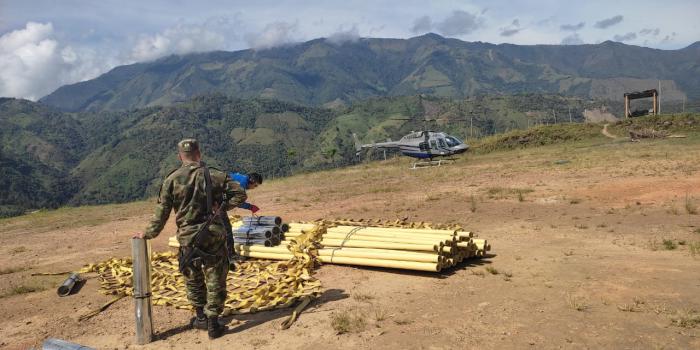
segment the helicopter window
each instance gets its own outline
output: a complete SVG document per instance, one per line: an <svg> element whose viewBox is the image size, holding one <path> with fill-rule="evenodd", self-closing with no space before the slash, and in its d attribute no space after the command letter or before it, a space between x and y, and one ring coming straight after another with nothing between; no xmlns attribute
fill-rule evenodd
<svg viewBox="0 0 700 350"><path fill-rule="evenodd" d="M429 144L425 142L421 142L419 145L419 150L423 151L427 151L429 149L428 145Z"/></svg>
<svg viewBox="0 0 700 350"><path fill-rule="evenodd" d="M454 147L459 145L463 143L462 141L452 136L447 136L445 139L449 147Z"/></svg>
<svg viewBox="0 0 700 350"><path fill-rule="evenodd" d="M444 139L439 137L438 142L441 148L447 148L447 146Z"/></svg>
<svg viewBox="0 0 700 350"><path fill-rule="evenodd" d="M438 147L437 148L437 144L436 140L430 140L430 147L433 149L437 149Z"/></svg>

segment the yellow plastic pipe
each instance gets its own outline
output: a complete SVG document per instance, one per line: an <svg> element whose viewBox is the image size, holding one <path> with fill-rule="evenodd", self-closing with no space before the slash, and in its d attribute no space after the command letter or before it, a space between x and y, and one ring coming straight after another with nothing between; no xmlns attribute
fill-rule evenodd
<svg viewBox="0 0 700 350"><path fill-rule="evenodd" d="M364 248L374 248L389 249L404 250L427 251L439 251L443 244L410 244L404 243L382 242L358 240L347 240L347 241L335 239L322 239L320 243L325 247L338 247L342 246Z"/></svg>
<svg viewBox="0 0 700 350"><path fill-rule="evenodd" d="M277 260L287 260L291 259L295 256L291 254L269 253L258 252L248 251L241 251L240 254L242 256L254 258L268 259Z"/></svg>
<svg viewBox="0 0 700 350"><path fill-rule="evenodd" d="M377 252L391 254L407 254L412 255L416 254L423 255L434 255L438 253L431 251L417 251L399 250L391 249L369 248L343 247L342 247L343 250L358 251L364 251ZM325 247L320 249L326 249ZM336 249L334 248L328 248L331 249Z"/></svg>
<svg viewBox="0 0 700 350"><path fill-rule="evenodd" d="M351 250L347 248L331 249L331 247L317 250L319 256L342 257L365 258L387 260L392 260L409 261L439 263L439 256L436 254L416 254L394 253L389 253L379 250L371 250L363 251Z"/></svg>
<svg viewBox="0 0 700 350"><path fill-rule="evenodd" d="M349 226L341 225L334 227L340 229L350 229L348 230L357 229L371 231L391 231L408 232L430 234L441 234L454 235L456 231L452 230L446 230L424 229L397 228L389 227L371 227Z"/></svg>
<svg viewBox="0 0 700 350"><path fill-rule="evenodd" d="M349 235L341 234L327 233L322 236L323 239L337 239L344 240L349 239L372 241L397 242L396 243L424 244L437 244L442 243L444 244L448 241L439 239L427 239L407 237L390 237L376 236L354 235L356 234ZM449 241L450 243L453 241Z"/></svg>
<svg viewBox="0 0 700 350"><path fill-rule="evenodd" d="M429 239L436 240L434 239L451 240L456 240L459 238L454 235L430 235L418 234L410 232L400 232L388 231L384 232L378 231L371 231L359 230L355 231L347 230L337 230L333 228L329 228L326 234L339 234L344 235L348 234L357 235L367 236L388 237L407 237L419 239Z"/></svg>
<svg viewBox="0 0 700 350"><path fill-rule="evenodd" d="M257 252L268 253L287 254L291 254L291 253L286 246L278 246L268 247L257 245L253 245L249 246L245 245L235 244L234 248L237 252L246 251Z"/></svg>
<svg viewBox="0 0 700 350"><path fill-rule="evenodd" d="M320 256L319 260L324 263L341 264L380 267L413 270L435 272L439 272L441 268L438 263L433 263L409 261L387 260L361 258L339 257Z"/></svg>
<svg viewBox="0 0 700 350"><path fill-rule="evenodd" d="M362 258L319 256L319 260L324 263L353 265L379 267L402 269L424 271L435 272L439 272L441 268L438 263L422 262L411 261L389 260ZM246 257L267 259L280 260L290 260L294 255L288 254L265 253L246 251L242 251L241 255Z"/></svg>

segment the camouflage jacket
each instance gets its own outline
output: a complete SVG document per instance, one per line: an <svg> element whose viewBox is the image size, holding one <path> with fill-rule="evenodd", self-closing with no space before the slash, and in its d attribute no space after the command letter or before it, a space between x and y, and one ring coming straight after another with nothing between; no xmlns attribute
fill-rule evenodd
<svg viewBox="0 0 700 350"><path fill-rule="evenodd" d="M154 215L145 232L144 238L151 239L157 237L168 219L171 212L174 208L176 214L177 236L180 245L189 245L196 233L208 219L204 172L201 163L191 162L186 163L166 177L161 186ZM221 204L224 192L228 200L222 204L222 210L227 210L235 208L246 200L247 196L244 190L224 172L214 168L209 167L212 184L212 191L214 206ZM221 217L216 217L209 227L212 236L204 238L203 248L219 248L225 240L225 231Z"/></svg>

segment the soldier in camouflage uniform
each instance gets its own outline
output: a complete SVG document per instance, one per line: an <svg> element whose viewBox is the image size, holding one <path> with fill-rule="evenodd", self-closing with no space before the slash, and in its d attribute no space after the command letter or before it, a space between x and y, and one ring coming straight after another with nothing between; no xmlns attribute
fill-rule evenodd
<svg viewBox="0 0 700 350"><path fill-rule="evenodd" d="M179 157L183 165L168 175L161 186L155 213L145 232L135 236L148 239L156 238L163 228L172 210L176 213L177 236L182 252L183 248L191 245L195 235L210 218L212 214L207 212L207 199L204 170L198 143L195 139L184 139L178 145ZM217 216L212 220L207 231L203 231L197 248L207 253L207 258L202 260L202 264L186 267L185 276L188 299L196 309L196 316L192 321L193 328L208 329L210 338L216 338L223 334L225 328L218 323L218 316L222 313L226 295L226 278L228 270L228 255L226 249L226 235L221 216ZM223 211L235 208L246 200L247 196L244 190L224 172L210 167L213 203L213 211L217 211L220 205Z"/></svg>

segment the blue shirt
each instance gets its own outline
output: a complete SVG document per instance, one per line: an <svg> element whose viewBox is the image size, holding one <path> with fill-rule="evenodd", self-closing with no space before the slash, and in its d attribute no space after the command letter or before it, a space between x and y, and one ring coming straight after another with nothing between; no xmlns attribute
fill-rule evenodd
<svg viewBox="0 0 700 350"><path fill-rule="evenodd" d="M249 182L249 176L248 176L244 174L231 172L230 174L229 174L232 180L238 182L240 185L244 190L248 190Z"/></svg>
<svg viewBox="0 0 700 350"><path fill-rule="evenodd" d="M241 187L245 190L248 190L249 184L249 176L244 174L238 173L230 172L229 176L230 176L232 180L238 182ZM246 202L242 203L237 207L249 210L251 208L251 204Z"/></svg>

